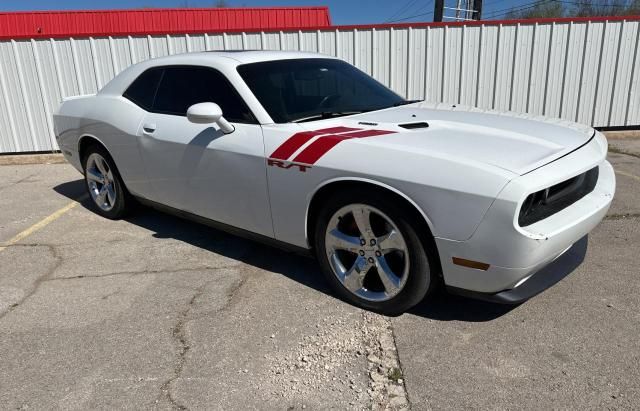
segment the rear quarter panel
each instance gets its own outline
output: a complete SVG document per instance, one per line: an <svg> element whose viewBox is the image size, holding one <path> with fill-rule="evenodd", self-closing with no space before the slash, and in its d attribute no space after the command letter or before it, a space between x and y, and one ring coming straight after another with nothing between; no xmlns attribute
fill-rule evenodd
<svg viewBox="0 0 640 411"><path fill-rule="evenodd" d="M127 187L132 193L145 196L149 195L145 169L139 151L137 133L144 114L143 110L123 97L98 95L96 96L83 96L65 100L54 117L54 121L57 139L61 149L71 164L82 172L81 160L79 153L80 140L85 137L90 137L94 138L103 144L114 160Z"/></svg>

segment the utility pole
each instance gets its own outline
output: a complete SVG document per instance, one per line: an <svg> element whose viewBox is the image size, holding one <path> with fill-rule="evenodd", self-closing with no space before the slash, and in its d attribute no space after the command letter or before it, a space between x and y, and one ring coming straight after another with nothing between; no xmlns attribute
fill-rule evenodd
<svg viewBox="0 0 640 411"><path fill-rule="evenodd" d="M435 22L442 22L443 20L444 4L444 0L435 0L434 21Z"/></svg>
<svg viewBox="0 0 640 411"><path fill-rule="evenodd" d="M483 1L481 0L456 0L455 7L445 7L445 0L435 0L434 5L434 22L441 22L445 19L449 20L458 21L481 20L482 5ZM445 10L453 10L455 13L445 16Z"/></svg>
<svg viewBox="0 0 640 411"><path fill-rule="evenodd" d="M482 12L482 5L483 1L481 0L473 0L473 10L474 10L473 14L471 18L475 20L481 20Z"/></svg>

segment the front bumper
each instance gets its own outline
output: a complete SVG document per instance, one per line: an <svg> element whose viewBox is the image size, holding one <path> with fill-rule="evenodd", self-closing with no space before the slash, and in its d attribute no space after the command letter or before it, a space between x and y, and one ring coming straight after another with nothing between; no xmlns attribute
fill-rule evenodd
<svg viewBox="0 0 640 411"><path fill-rule="evenodd" d="M508 304L518 304L531 298L556 284L574 271L584 260L588 245L588 236L585 236L573 245L565 252L539 271L533 274L521 284L514 288L496 293L485 293L472 291L455 287L447 286L447 290L451 293L495 303Z"/></svg>
<svg viewBox="0 0 640 411"><path fill-rule="evenodd" d="M435 238L442 265L445 285L453 290L484 297L505 302L519 302L536 294L568 274L564 272L569 265L558 264L562 255L575 256L575 252L568 252L581 245L580 241L603 219L610 206L615 190L615 175L612 166L604 159L606 155L606 141L602 137L565 157L510 182L498 196L471 238L465 241L457 241ZM570 206L545 219L524 228L519 226L517 220L518 211L523 199L527 194L581 173L595 166L599 166L599 179L593 191ZM451 261L454 257L490 264L489 268L485 270L456 265Z"/></svg>

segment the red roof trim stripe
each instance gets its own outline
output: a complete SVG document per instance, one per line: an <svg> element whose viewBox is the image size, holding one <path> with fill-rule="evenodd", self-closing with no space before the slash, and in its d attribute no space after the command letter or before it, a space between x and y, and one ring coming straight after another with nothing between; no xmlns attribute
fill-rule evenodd
<svg viewBox="0 0 640 411"><path fill-rule="evenodd" d="M403 23L370 24L362 25L350 25L332 26L331 29L346 30L351 30L356 29L361 30L370 29L399 28L407 28L453 26L479 26L483 25L487 26L504 25L547 23L566 23L575 22L573 23L612 21L640 21L640 15L633 15L629 16L605 16L583 17L549 18L527 19L497 20L464 21L456 22L425 22Z"/></svg>
<svg viewBox="0 0 640 411"><path fill-rule="evenodd" d="M64 10L41 10L19 11L0 11L0 15L15 15L24 14L28 15L35 14L43 14L96 13L128 12L177 11L209 11L213 10L236 11L243 11L250 10L254 11L271 10L321 10L328 11L328 6L275 6L271 7L225 7L221 8L217 7L204 7L150 8L137 8L115 9L86 9Z"/></svg>
<svg viewBox="0 0 640 411"><path fill-rule="evenodd" d="M0 39L80 37L161 34L180 34L249 31L270 31L329 27L331 23L328 7L271 7L267 8L212 8L104 10L13 12L0 12Z"/></svg>
<svg viewBox="0 0 640 411"><path fill-rule="evenodd" d="M398 29L428 27L491 26L502 25L560 23L578 23L612 21L640 21L640 15L629 16L554 18L506 20L489 20L458 22L445 22L441 23L427 22L332 26L328 7L305 7L295 8L275 7L269 8L182 9L141 9L108 11L106 16L98 16L105 11L43 12L22 12L0 13L0 39L51 38L125 36L218 33L258 32L334 30L366 30L391 28ZM209 13L218 10L234 10L250 14L249 24L240 26L243 20L238 21L238 15L222 15L220 19L224 24L212 24L205 26L205 16L191 17L190 21L185 16L180 16L181 24L172 25L170 19L171 12L188 14L199 11ZM49 15L56 26L66 26L66 30L37 33L34 16L40 14ZM300 21L286 19L284 15L270 13L266 15L261 12L270 11L300 11ZM143 20L124 18L122 13L146 13ZM23 17L33 24L28 24L29 32L25 32L24 21L20 25L16 20L16 15L28 15ZM98 14L90 17L75 15L71 23L63 16L76 13L81 14L93 13ZM151 25L146 24L148 20L153 21ZM198 25L201 20L203 25Z"/></svg>
<svg viewBox="0 0 640 411"><path fill-rule="evenodd" d="M528 19L498 20L490 20L455 22L424 22L402 23L369 24L357 25L336 25L328 27L300 27L287 30L300 30L304 31L323 30L360 30L383 29L391 28L398 29L429 27L442 27L446 26L450 27L471 26L490 26L505 25L559 23L575 23L600 22L609 21L613 22L618 21L640 21L640 15L634 15L630 16L612 16L582 17L552 18Z"/></svg>

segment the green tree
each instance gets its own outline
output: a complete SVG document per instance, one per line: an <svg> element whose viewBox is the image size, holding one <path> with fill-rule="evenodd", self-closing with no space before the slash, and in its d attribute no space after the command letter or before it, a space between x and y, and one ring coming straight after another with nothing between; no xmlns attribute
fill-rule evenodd
<svg viewBox="0 0 640 411"><path fill-rule="evenodd" d="M605 16L624 15L628 15L633 5L632 2L622 0L588 1L583 1L575 5L572 15L580 17L595 16Z"/></svg>
<svg viewBox="0 0 640 411"><path fill-rule="evenodd" d="M524 7L520 6L513 7L505 16L509 19L523 19L546 18L570 17L609 16L640 15L640 0L569 0L565 1L559 0L545 0L536 2L533 6Z"/></svg>
<svg viewBox="0 0 640 411"><path fill-rule="evenodd" d="M542 1L544 2L539 2L532 7L522 9L514 8L506 14L506 19L525 19L548 18L556 18L565 16L566 11L563 3L552 1Z"/></svg>

